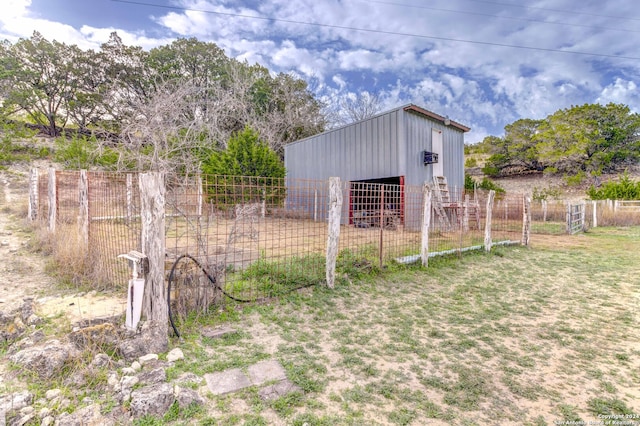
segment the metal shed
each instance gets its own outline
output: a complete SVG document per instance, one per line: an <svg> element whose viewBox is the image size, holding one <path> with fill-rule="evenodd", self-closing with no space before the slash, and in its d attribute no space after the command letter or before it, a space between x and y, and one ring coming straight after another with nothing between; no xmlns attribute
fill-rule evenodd
<svg viewBox="0 0 640 426"><path fill-rule="evenodd" d="M431 182L433 176L446 176L450 188L461 188L464 184L464 135L470 128L440 115L415 105L409 104L358 122L294 142L285 146L285 165L287 172L287 179L291 181L300 179L325 180L333 176L340 177L343 182L370 183L398 185L400 193L396 196L398 200L404 200L403 185L421 185L425 182ZM405 217L402 211L403 220L412 221L419 218Z"/></svg>

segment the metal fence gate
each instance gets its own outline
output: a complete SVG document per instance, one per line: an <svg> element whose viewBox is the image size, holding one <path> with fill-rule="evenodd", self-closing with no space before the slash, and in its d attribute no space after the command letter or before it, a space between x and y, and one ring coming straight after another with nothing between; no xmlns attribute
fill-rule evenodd
<svg viewBox="0 0 640 426"><path fill-rule="evenodd" d="M567 204L567 233L571 234L575 234L584 231L586 227L585 219L586 203L581 203L579 204Z"/></svg>

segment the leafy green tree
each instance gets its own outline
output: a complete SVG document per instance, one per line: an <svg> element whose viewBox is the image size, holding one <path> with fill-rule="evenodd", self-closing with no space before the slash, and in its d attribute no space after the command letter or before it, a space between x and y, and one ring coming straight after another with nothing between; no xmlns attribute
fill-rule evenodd
<svg viewBox="0 0 640 426"><path fill-rule="evenodd" d="M52 136L58 135L67 122L68 117L67 100L73 96L72 76L74 68L69 46L55 41L49 42L39 32L35 32L30 39L20 39L16 44L2 50L7 57L3 58L1 75L4 82L4 86L8 88L3 104L3 111L7 114L19 111L25 111L34 123L41 126L46 133Z"/></svg>
<svg viewBox="0 0 640 426"><path fill-rule="evenodd" d="M541 162L561 173L575 174L581 171L594 176L614 171L615 169L638 159L640 154L640 142L638 138L640 130L640 115L631 112L628 106L611 103L605 106L596 104L587 104L558 111L546 118L540 126L536 139Z"/></svg>
<svg viewBox="0 0 640 426"><path fill-rule="evenodd" d="M216 184L209 188L209 196L218 204L233 204L259 201L265 198L271 204L277 204L284 196L284 187L285 167L278 154L269 147L265 142L261 141L257 132L246 126L243 131L236 134L230 139L225 150L219 151L214 151L202 165L202 171L208 175L221 175L216 179Z"/></svg>
<svg viewBox="0 0 640 426"><path fill-rule="evenodd" d="M259 134L248 126L243 131L236 134L230 139L225 150L218 151L214 151L207 160L203 163L202 168L203 172L207 174L219 175L242 176L251 176L281 178L285 178L285 168L283 163L279 156L267 144L260 140Z"/></svg>

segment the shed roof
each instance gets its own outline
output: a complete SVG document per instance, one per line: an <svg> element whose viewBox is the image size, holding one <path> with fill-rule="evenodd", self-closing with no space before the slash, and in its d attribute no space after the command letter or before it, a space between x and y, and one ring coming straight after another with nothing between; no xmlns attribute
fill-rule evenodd
<svg viewBox="0 0 640 426"><path fill-rule="evenodd" d="M409 111L417 113L431 118L441 122L445 125L449 125L465 132L469 132L471 129L468 127L435 113L420 107L413 104L410 104L402 107L405 111Z"/></svg>
<svg viewBox="0 0 640 426"><path fill-rule="evenodd" d="M447 117L435 113L413 104L407 104L387 111L385 111L368 118L352 123L328 130L327 131L292 142L286 145L293 145L316 137L320 135L331 133L358 123L366 121L376 117L396 111L401 109L407 112L412 112L429 118L441 122L443 125L452 127L462 131L463 132L469 132L471 128L452 120Z"/></svg>

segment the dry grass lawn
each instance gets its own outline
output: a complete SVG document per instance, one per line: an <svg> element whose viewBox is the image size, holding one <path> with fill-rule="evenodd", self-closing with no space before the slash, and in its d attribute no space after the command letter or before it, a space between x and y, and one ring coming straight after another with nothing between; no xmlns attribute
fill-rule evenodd
<svg viewBox="0 0 640 426"><path fill-rule="evenodd" d="M479 253L456 259L432 260L429 270L408 269L388 273L384 278L366 279L330 291L319 287L272 304L227 311L215 319L201 317L185 330L185 342L174 342L185 350L188 362L174 366L170 374L192 371L199 374L234 367L246 367L261 359L278 358L291 378L303 390L270 403L261 402L255 388L223 397L210 397L211 405L193 421L202 424L275 424L314 425L357 424L552 425L564 421L597 421L606 416L640 416L640 278L640 228L598 229L576 236L533 236L532 248L498 248L490 255ZM239 331L219 341L202 338L197 331L203 323L216 324L225 319Z"/></svg>

